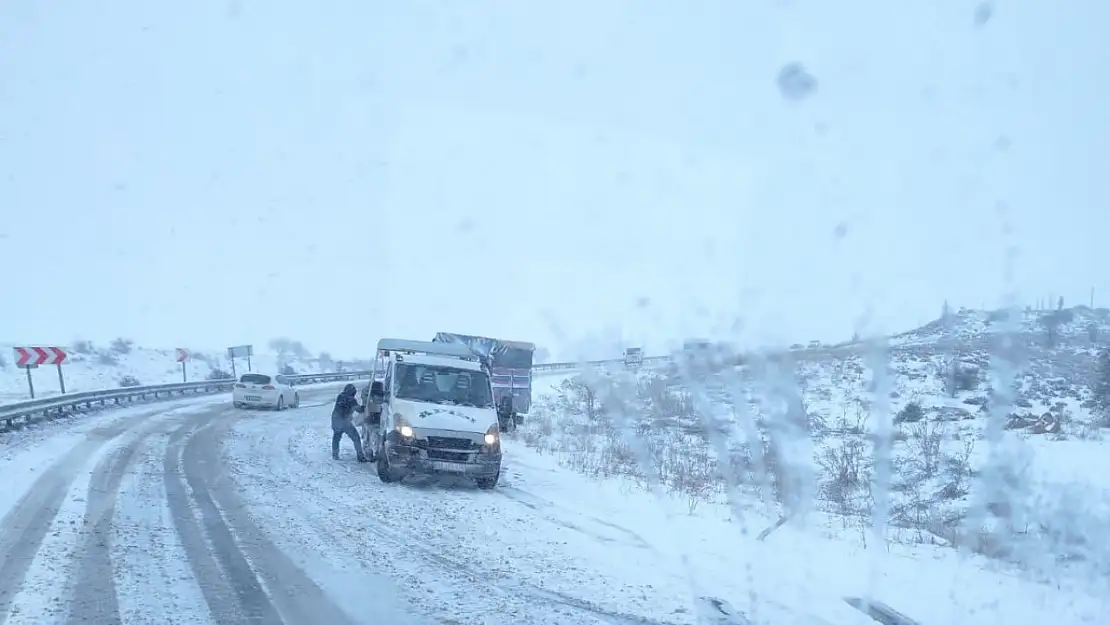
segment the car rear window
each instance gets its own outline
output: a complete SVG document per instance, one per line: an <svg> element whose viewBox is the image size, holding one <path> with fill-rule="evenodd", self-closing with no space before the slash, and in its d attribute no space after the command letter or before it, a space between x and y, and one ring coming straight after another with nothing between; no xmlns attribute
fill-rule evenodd
<svg viewBox="0 0 1110 625"><path fill-rule="evenodd" d="M271 383L271 377L266 375L258 374L244 374L240 379L240 383L258 384L265 385Z"/></svg>

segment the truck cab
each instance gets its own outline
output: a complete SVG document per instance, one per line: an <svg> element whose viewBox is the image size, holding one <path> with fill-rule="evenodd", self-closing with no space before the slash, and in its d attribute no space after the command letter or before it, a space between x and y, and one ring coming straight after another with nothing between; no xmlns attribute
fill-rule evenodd
<svg viewBox="0 0 1110 625"><path fill-rule="evenodd" d="M495 403L488 369L473 352L464 345L399 339L381 339L378 344L379 356L369 389L364 444L376 461L379 478L384 482L394 482L413 474L451 474L473 478L480 488L494 488L499 478L502 458L499 407Z"/></svg>

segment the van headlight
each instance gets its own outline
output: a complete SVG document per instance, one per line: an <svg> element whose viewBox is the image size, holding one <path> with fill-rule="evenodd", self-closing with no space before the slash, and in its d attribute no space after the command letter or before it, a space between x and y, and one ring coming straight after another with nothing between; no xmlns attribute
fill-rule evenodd
<svg viewBox="0 0 1110 625"><path fill-rule="evenodd" d="M395 415L395 428L400 435L404 438L412 438L414 435L414 430L401 415Z"/></svg>
<svg viewBox="0 0 1110 625"><path fill-rule="evenodd" d="M499 441L499 430L498 425L494 424L488 429L484 436L484 443L488 446L495 446Z"/></svg>

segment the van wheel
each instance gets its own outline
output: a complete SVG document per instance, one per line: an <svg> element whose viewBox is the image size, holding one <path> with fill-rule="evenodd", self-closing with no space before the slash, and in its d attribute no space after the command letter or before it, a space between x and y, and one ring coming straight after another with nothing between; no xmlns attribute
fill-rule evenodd
<svg viewBox="0 0 1110 625"><path fill-rule="evenodd" d="M495 488L499 480L499 476L500 472L498 470L498 473L490 477L484 477L476 478L477 485L480 489L489 490Z"/></svg>
<svg viewBox="0 0 1110 625"><path fill-rule="evenodd" d="M376 465L379 478L383 483L390 483L396 481L396 479L389 465L388 459L384 449L385 448L379 447L375 455L377 456Z"/></svg>

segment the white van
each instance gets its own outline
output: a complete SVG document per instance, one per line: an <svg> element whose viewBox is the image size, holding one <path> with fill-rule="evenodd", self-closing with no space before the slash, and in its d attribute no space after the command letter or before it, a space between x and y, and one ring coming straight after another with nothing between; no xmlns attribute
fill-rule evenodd
<svg viewBox="0 0 1110 625"><path fill-rule="evenodd" d="M378 344L379 355L370 387L363 437L366 450L376 461L379 478L384 482L393 482L411 474L448 473L474 478L479 487L488 489L496 486L501 470L501 434L488 371L475 354L464 345L399 339L381 339Z"/></svg>

